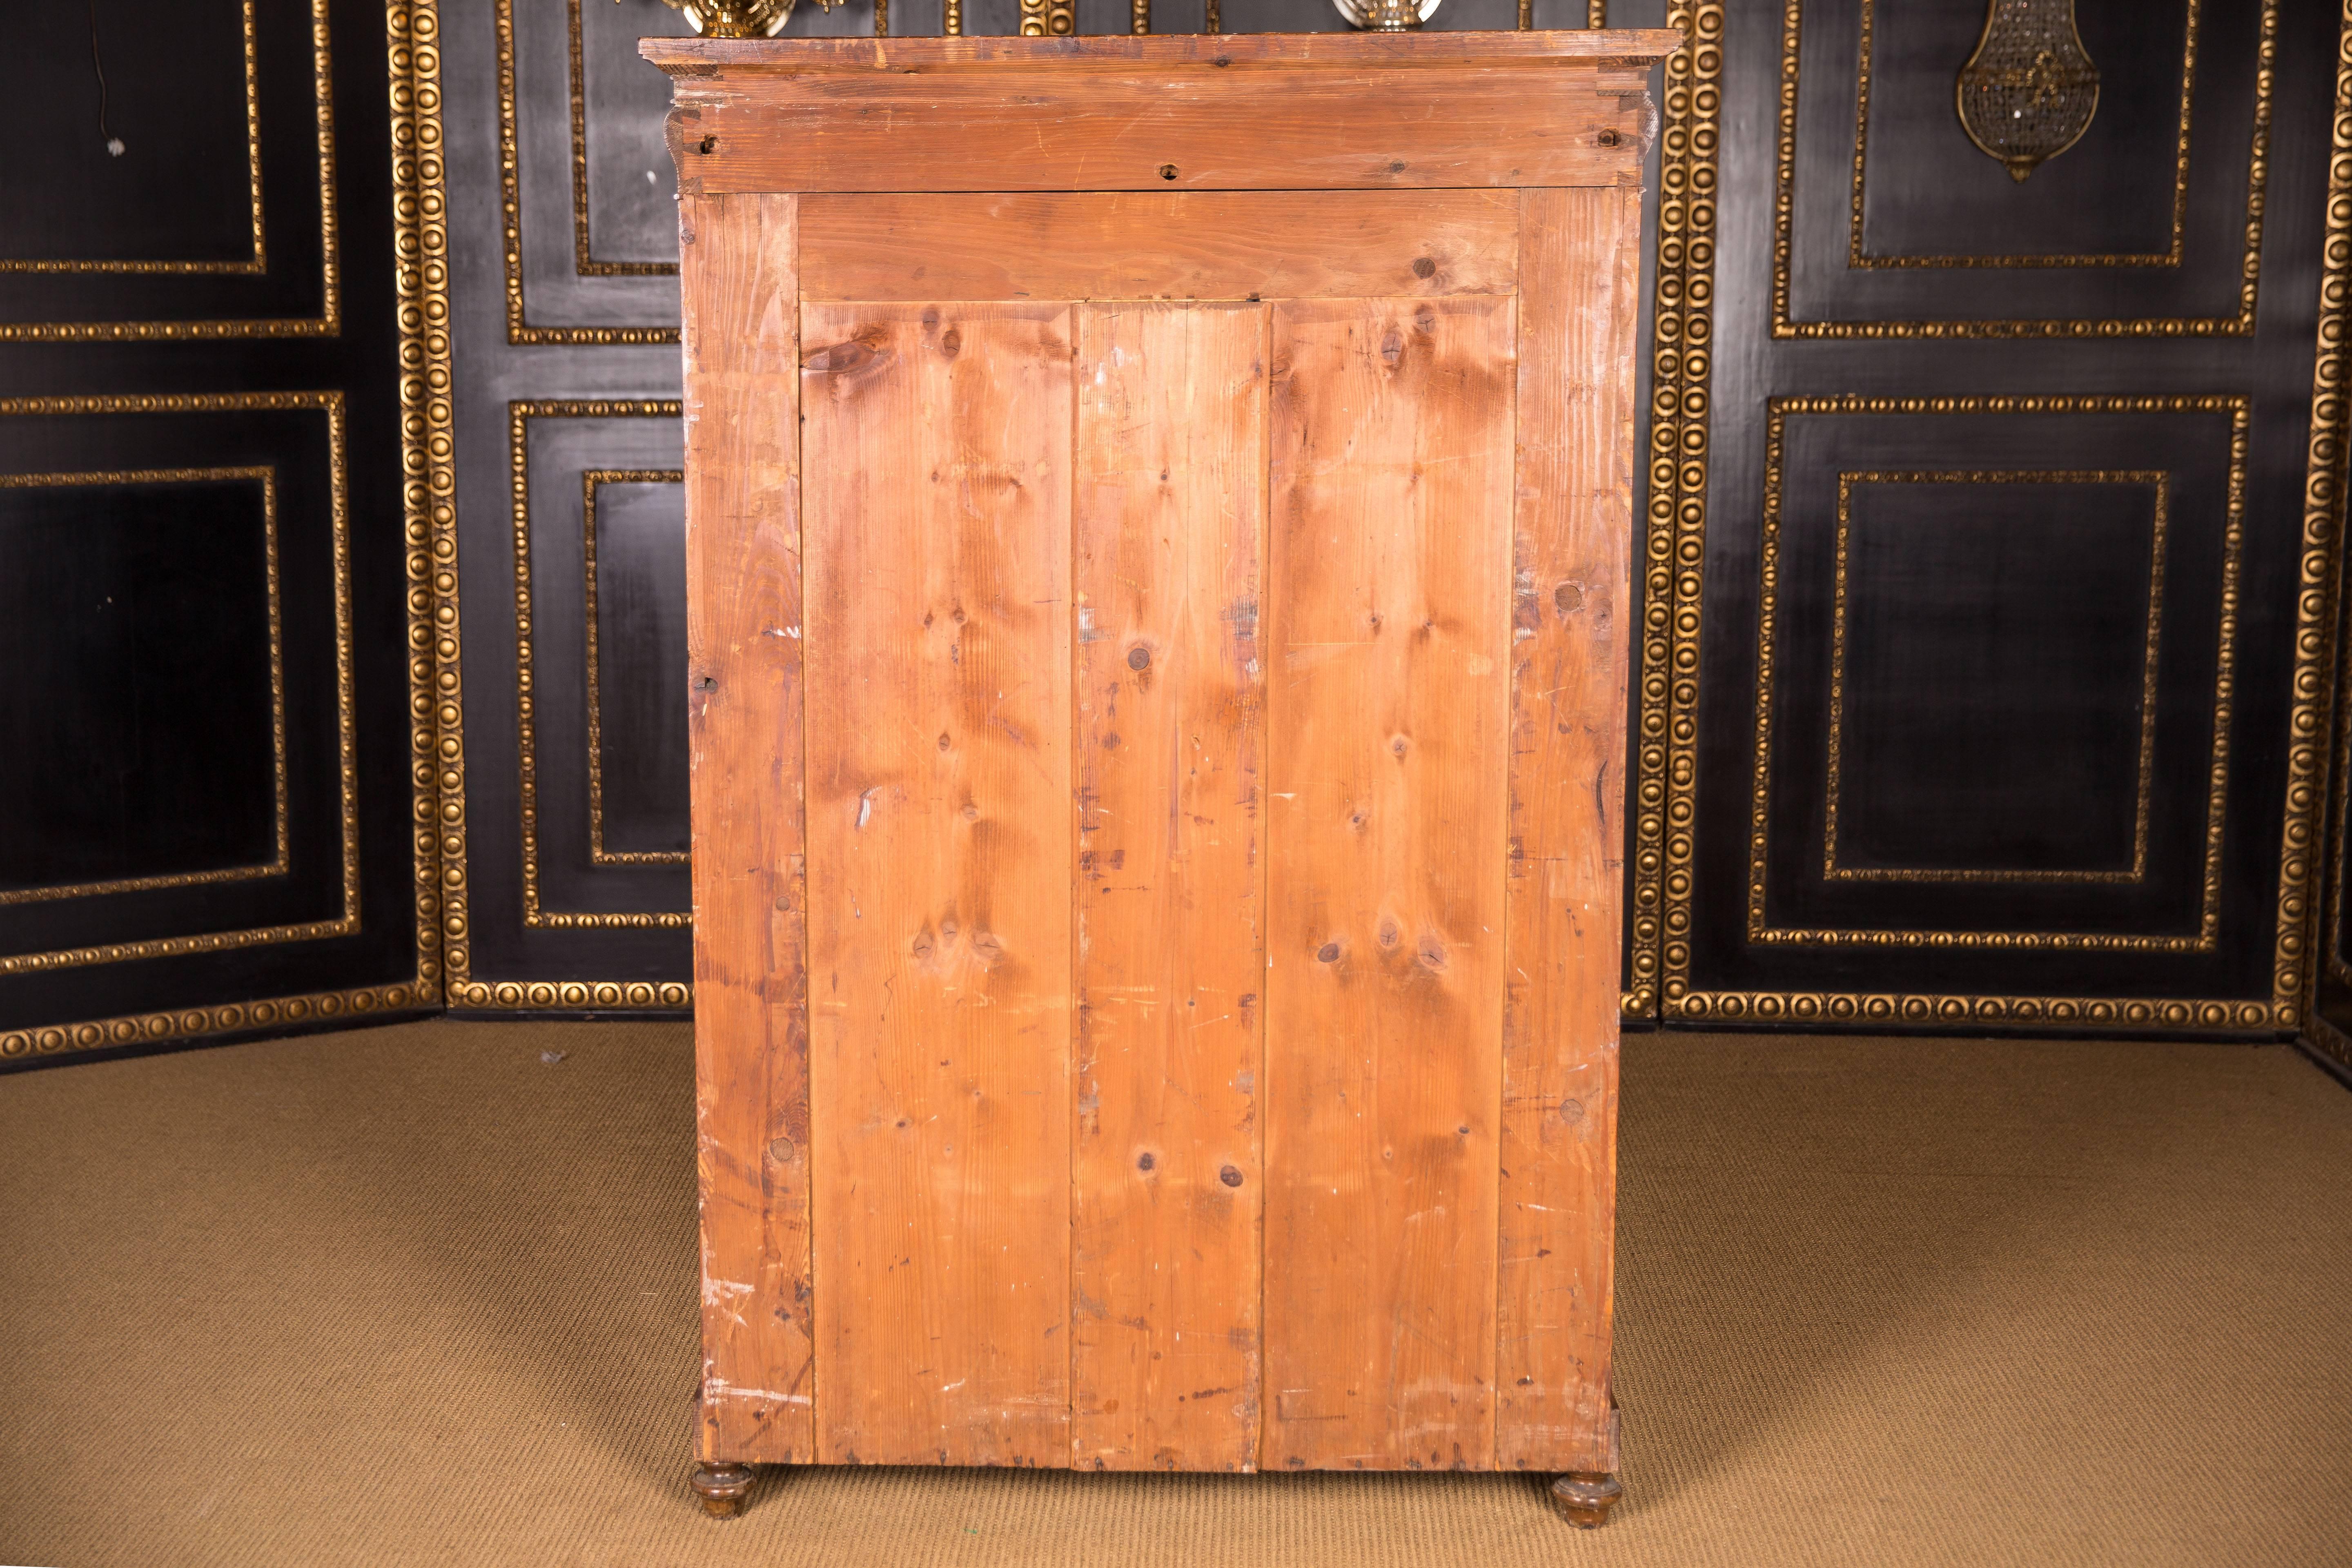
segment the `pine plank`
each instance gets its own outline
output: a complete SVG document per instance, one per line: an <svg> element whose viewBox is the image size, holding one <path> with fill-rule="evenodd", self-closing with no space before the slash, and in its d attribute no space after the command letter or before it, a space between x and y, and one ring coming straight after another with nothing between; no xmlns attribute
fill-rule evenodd
<svg viewBox="0 0 2352 1568"><path fill-rule="evenodd" d="M1272 307L1268 977L1265 1087L1266 1387L1272 1406L1261 1448L1267 1468L1487 1468L1493 1462L1494 1302L1501 1032L1514 332L1511 300L1288 301Z"/></svg>
<svg viewBox="0 0 2352 1568"><path fill-rule="evenodd" d="M1256 638L1265 501L1265 316L1256 305L1079 307L1076 547L1079 811L1077 1098L1073 1151L1073 1461L1082 1468L1254 1469L1257 1448L1260 1161L1255 1108L1261 1049L1263 940L1260 841L1263 678Z"/></svg>
<svg viewBox="0 0 2352 1568"><path fill-rule="evenodd" d="M803 199L803 298L866 300L1032 298L1042 300L1253 299L1507 293L1515 287L1518 218L1516 192L1439 189L1426 192L1236 192L816 195Z"/></svg>
<svg viewBox="0 0 2352 1568"><path fill-rule="evenodd" d="M803 406L807 500L812 1092L822 1127L816 1148L819 1452L828 1462L1067 1466L1072 820L1069 792L1071 338L1066 307L1026 304L856 307L804 306Z"/></svg>
<svg viewBox="0 0 2352 1568"><path fill-rule="evenodd" d="M821 70L736 82L721 78L679 78L667 132L684 192L1407 189L1639 184L1649 127L1643 69L1512 68L1478 64L1265 70L1118 68L1081 71L1009 64L993 70L899 73Z"/></svg>
<svg viewBox="0 0 2352 1568"><path fill-rule="evenodd" d="M1171 70L1194 66L1241 71L1312 68L1368 68L1391 73L1448 64L1552 70L1572 61L1582 68L1641 68L1680 49L1685 41L1680 30L1661 28L1387 33L1106 34L1055 37L919 35L877 38L859 37L732 39L649 37L639 40L639 55L676 76L692 77L719 73L737 78L820 72L921 74L977 70L993 73L1013 66L1087 72L1121 65Z"/></svg>
<svg viewBox="0 0 2352 1568"><path fill-rule="evenodd" d="M796 197L751 195L687 198L680 205L685 374L690 757L703 1366L695 1435L699 1458L803 1462L813 1458L808 1071L803 881L801 584L794 276Z"/></svg>
<svg viewBox="0 0 2352 1568"><path fill-rule="evenodd" d="M1513 656L1511 660L1510 869L1506 898L1509 963L1505 1016L1497 1322L1496 1464L1505 1468L1613 1471L1618 1468L1610 1382L1628 649L1640 198L1632 191L1523 191Z"/></svg>

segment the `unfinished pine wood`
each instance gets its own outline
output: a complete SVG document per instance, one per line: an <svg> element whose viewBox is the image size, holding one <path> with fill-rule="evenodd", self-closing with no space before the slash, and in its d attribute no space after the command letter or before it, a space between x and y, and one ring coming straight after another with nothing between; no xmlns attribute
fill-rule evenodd
<svg viewBox="0 0 2352 1568"><path fill-rule="evenodd" d="M1259 1207L1263 1186L1255 1110L1263 1018L1262 689L1257 630L1264 527L1265 319L1260 306L1134 304L1080 307L1076 474L1079 1014L1072 1187L1072 1458L1081 1468L1255 1468L1259 1397Z"/></svg>
<svg viewBox="0 0 2352 1568"><path fill-rule="evenodd" d="M695 1445L704 1460L804 1461L814 1458L810 1259L808 1056L803 921L803 681L794 271L796 197L785 196L688 197L680 204L682 284L695 305L684 331L688 559L690 757L703 1363Z"/></svg>
<svg viewBox="0 0 2352 1568"><path fill-rule="evenodd" d="M1261 1449L1267 1468L1489 1468L1494 1458L1496 1161L1500 1089L1514 331L1510 300L1289 301L1271 308L1267 1024L1265 1086L1266 1421Z"/></svg>
<svg viewBox="0 0 2352 1568"><path fill-rule="evenodd" d="M1434 63L1405 68L1368 66L1249 71L1197 64L1167 69L1045 69L1011 63L994 70L901 73L817 69L769 79L756 95L724 83L681 77L668 129L683 191L964 191L1407 188L1639 184L1649 124L1642 70L1568 71Z"/></svg>
<svg viewBox="0 0 2352 1568"><path fill-rule="evenodd" d="M1175 68L1207 66L1241 71L1335 66L1397 69L1447 63L1536 69L1641 69L1681 49L1684 35L1675 29L1565 29L1514 32L1084 35L1061 37L944 36L799 37L785 39L643 38L641 56L677 76L722 76L738 80L814 71L909 74L999 70L1007 66L1083 72L1118 67ZM1363 113L1378 114L1380 105L1366 105Z"/></svg>
<svg viewBox="0 0 2352 1568"><path fill-rule="evenodd" d="M1638 192L1524 191L1514 559L1516 595L1511 666L1510 826L1497 1311L1497 1466L1605 1473L1618 1468L1610 1387L1626 705L1633 490L1634 335L1641 216Z"/></svg>
<svg viewBox="0 0 2352 1568"><path fill-rule="evenodd" d="M805 306L802 318L807 584L810 971L815 1147L818 1447L828 1462L1066 1466L1069 1462L1071 887L1070 312L1061 305Z"/></svg>
<svg viewBox="0 0 2352 1568"><path fill-rule="evenodd" d="M1426 192L1237 192L817 195L803 200L803 298L834 300L1035 299L1049 300L1248 299L1507 293L1515 287L1518 213L1515 192L1444 189Z"/></svg>

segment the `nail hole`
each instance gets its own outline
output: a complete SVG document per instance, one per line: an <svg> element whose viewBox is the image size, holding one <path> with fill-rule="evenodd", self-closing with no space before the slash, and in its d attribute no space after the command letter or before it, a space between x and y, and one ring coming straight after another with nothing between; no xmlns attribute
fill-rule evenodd
<svg viewBox="0 0 2352 1568"><path fill-rule="evenodd" d="M714 133L700 139L698 149L699 153L706 155L715 153L718 143L718 138Z"/></svg>
<svg viewBox="0 0 2352 1568"><path fill-rule="evenodd" d="M1166 181L1173 181L1178 178L1179 172L1176 165L1171 163L1160 165L1158 172L1160 177Z"/></svg>
<svg viewBox="0 0 2352 1568"><path fill-rule="evenodd" d="M1612 148L1620 145L1622 139L1620 132L1613 129L1603 129L1598 133L1597 140L1601 146Z"/></svg>

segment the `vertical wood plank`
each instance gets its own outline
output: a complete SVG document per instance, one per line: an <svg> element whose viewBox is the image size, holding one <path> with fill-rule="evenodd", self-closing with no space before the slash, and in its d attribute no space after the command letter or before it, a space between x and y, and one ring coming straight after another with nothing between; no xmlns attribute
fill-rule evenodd
<svg viewBox="0 0 2352 1568"><path fill-rule="evenodd" d="M1261 1047L1263 937L1259 842L1262 689L1257 626L1264 504L1264 308L1254 305L1080 306L1076 537L1079 813L1077 1098L1073 1151L1073 1462L1093 1468L1253 1469L1256 1464L1260 1172L1255 1110Z"/></svg>
<svg viewBox="0 0 2352 1568"><path fill-rule="evenodd" d="M1057 304L803 306L803 405L807 495L812 1086L820 1128L815 1148L818 1444L827 1462L1068 1465L1069 1039L1072 973L1070 467L1073 413L1069 309Z"/></svg>
<svg viewBox="0 0 2352 1568"><path fill-rule="evenodd" d="M814 1458L808 1171L808 1068L803 906L803 839L800 523L797 458L796 197L737 195L681 199L687 474L687 539L698 1132L704 1360L695 1441L699 1458L803 1462Z"/></svg>
<svg viewBox="0 0 2352 1568"><path fill-rule="evenodd" d="M1640 199L1637 191L1545 189L1522 192L1520 341L1510 767L1509 981L1506 1004L1497 1321L1497 1467L1612 1471L1619 1467L1610 1384L1629 595Z"/></svg>
<svg viewBox="0 0 2352 1568"><path fill-rule="evenodd" d="M1268 1468L1475 1468L1492 1465L1497 1116L1500 1094L1514 331L1510 299L1287 301L1272 307L1268 952L1265 1115L1266 1388L1273 1405L1261 1446Z"/></svg>

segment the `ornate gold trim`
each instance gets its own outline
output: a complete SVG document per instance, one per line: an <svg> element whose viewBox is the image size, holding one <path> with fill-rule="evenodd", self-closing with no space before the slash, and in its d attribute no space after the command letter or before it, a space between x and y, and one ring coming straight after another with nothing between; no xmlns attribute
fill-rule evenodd
<svg viewBox="0 0 2352 1568"><path fill-rule="evenodd" d="M263 203L256 12L256 0L242 0L242 46L246 83L246 119L248 161L248 195L251 254L241 261L26 259L0 259L0 273L255 274L268 270Z"/></svg>
<svg viewBox="0 0 2352 1568"><path fill-rule="evenodd" d="M262 488L272 718L274 857L270 861L194 871L0 890L0 907L286 876L290 868L290 834L278 521L274 468L266 465L247 467L0 474L0 489L197 482L255 481Z"/></svg>
<svg viewBox="0 0 2352 1568"><path fill-rule="evenodd" d="M548 981L482 983L469 981L451 984L451 1005L467 1008L496 1010L593 1009L606 1010L683 1009L691 1006L691 987L684 983Z"/></svg>
<svg viewBox="0 0 2352 1568"><path fill-rule="evenodd" d="M70 322L0 322L0 342L57 342L206 340L247 337L332 337L341 330L341 281L328 0L310 0L315 108L320 165L322 301L318 317L173 321ZM0 271L263 272L266 268L266 247L261 227L257 98L249 97L249 133L252 138L255 232L255 253L252 264L76 264L67 268L0 262ZM248 80L255 80L251 0L247 0Z"/></svg>
<svg viewBox="0 0 2352 1568"><path fill-rule="evenodd" d="M1779 100L1770 331L1774 339L2246 336L2254 331L2273 93L2278 0L2263 0L2258 46L2255 102L2237 309L2227 317L1792 321L1790 311L1796 124L1802 0L1783 0L1781 71ZM1862 153L1858 140L1849 238L1850 265L2066 267L2162 265L2130 258L2026 258L2014 260L1975 258L1851 260L1859 244ZM2179 178L2186 178L2187 110L2193 60L2184 64L2184 116ZM1867 100L1867 52L1857 95ZM2176 216L2175 249L2183 243L2184 219ZM1866 109L1866 101L1857 107L1857 131ZM2176 214L2181 213L2182 192L2176 195Z"/></svg>
<svg viewBox="0 0 2352 1568"><path fill-rule="evenodd" d="M604 847L602 768L602 732L597 589L597 489L604 483L683 483L683 469L588 469L583 475L584 599L585 701L587 720L587 774L589 799L590 856L591 865L690 864L690 855L685 851L612 851Z"/></svg>
<svg viewBox="0 0 2352 1568"><path fill-rule="evenodd" d="M268 1028L432 1005L429 986L395 984L186 1009L168 1009L89 1021L0 1032L0 1059L15 1060L34 1056L151 1043L244 1030Z"/></svg>
<svg viewBox="0 0 2352 1568"><path fill-rule="evenodd" d="M2345 958L2346 910L2345 875L2347 847L2352 847L2352 679L2347 679L2341 666L2342 658L2352 655L2352 639L2348 639L2341 606L2335 621L2337 638L2333 767L2329 812L2334 833L2324 840L2320 864L2314 874L2326 889L2320 957L2322 971L2342 986L2352 987L2352 963ZM2312 1022L2321 1022L2315 1000L2309 1016Z"/></svg>
<svg viewBox="0 0 2352 1568"><path fill-rule="evenodd" d="M2210 952L2219 947L2221 856L2234 688L2240 566L2244 531L2245 468L2251 425L2251 399L2236 395L2133 397L2109 396L1776 397L1768 401L1765 492L1760 541L1756 738L1752 765L1747 937L1759 944L2081 951ZM1777 927L1768 923L1767 891L1774 648L1777 637L1780 541L1786 420L1795 415L2114 413L2230 413L2231 428L2211 756L2198 930L2195 935ZM1838 543L1839 568L1838 620L1842 633L1846 477L1842 474ZM2016 480L2047 476L2000 473L1986 478ZM2143 759L2153 738L2144 712ZM2150 647L2145 679L2154 680L2154 647ZM2158 635L2152 596L2149 637ZM2144 686L2144 702L2152 710L2152 688Z"/></svg>
<svg viewBox="0 0 2352 1568"><path fill-rule="evenodd" d="M2178 268L2184 251L2194 79L2201 0L2187 0L2173 203L2168 249L2159 253L2084 255L1924 255L1873 256L1864 249L1864 173L1875 0L1862 0L1853 187L1849 237L1849 266L1856 268L2113 267L2117 268Z"/></svg>
<svg viewBox="0 0 2352 1568"><path fill-rule="evenodd" d="M453 460L452 364L438 0L388 0L386 15L396 239L395 288L399 320L404 519L409 618L413 858L419 1001L428 1005L441 1001L445 975L463 974L468 938L459 616Z"/></svg>
<svg viewBox="0 0 2352 1568"><path fill-rule="evenodd" d="M2319 866L2315 828L2326 786L2326 722L2330 708L2335 650L2329 644L2336 625L2347 407L2345 387L2347 301L2352 301L2352 0L2340 12L2328 188L2307 456L2299 582L2295 665L2279 880L2280 899L2274 952L2274 998L2281 1026L2299 1026L2315 986L2316 972L2305 965L2313 920L2313 890Z"/></svg>
<svg viewBox="0 0 2352 1568"><path fill-rule="evenodd" d="M523 925L537 929L688 929L692 914L683 911L562 911L544 910L541 900L535 731L535 636L531 585L528 445L530 421L534 418L683 417L680 400L517 400L509 402L512 542L514 569L514 604L517 629L518 737Z"/></svg>
<svg viewBox="0 0 2352 1568"><path fill-rule="evenodd" d="M585 117L584 56L582 8L583 0L566 0L568 10L570 65L570 108L572 129L572 198L576 274L583 276L677 276L679 267L674 262L608 262L595 260L591 255L587 144ZM510 77L501 76L502 92L507 90ZM516 221L519 245L520 215L518 207Z"/></svg>
<svg viewBox="0 0 2352 1568"><path fill-rule="evenodd" d="M2136 884L2146 879L2152 800L2155 731L2170 475L2161 470L2072 470L2052 471L1952 470L1945 471L1841 471L1839 479L1822 868L1825 880L1989 883ZM2148 596L2144 623L2144 647L2131 865L2116 869L1841 867L1837 862L1846 660L1847 574L1851 494L1855 484L2000 483L2144 485L2154 490ZM2218 853L2218 841L2211 842L2208 853Z"/></svg>
<svg viewBox="0 0 2352 1568"><path fill-rule="evenodd" d="M1066 37L1075 33L1075 0L1020 0L1017 33L1023 37ZM1136 0L1139 4L1147 4L1149 0Z"/></svg>
<svg viewBox="0 0 2352 1568"><path fill-rule="evenodd" d="M1722 0L1670 0L1664 23L1683 32L1689 45L1666 59L1660 138L1646 514L1644 527L1641 677L1633 819L1631 984L1620 1000L1626 1017L1658 1016L1666 962L1686 966L1693 823L1685 791L1696 774L1697 654L1704 553L1717 172L1725 9Z"/></svg>
<svg viewBox="0 0 2352 1568"><path fill-rule="evenodd" d="M673 344L680 342L677 327L576 326L572 327L537 327L527 321L524 293L513 0L494 0L499 118L499 156L506 318L509 342L517 346L556 345ZM575 170L580 190L584 190L584 110L575 110L575 121L583 131L575 142ZM584 202L575 208L584 236ZM675 264L645 264L676 271Z"/></svg>
<svg viewBox="0 0 2352 1568"><path fill-rule="evenodd" d="M2096 1030L2117 1026L2133 1030L2207 1032L2273 1028L2277 1024L2274 1005L2264 1002L2195 999L1978 995L1929 993L1688 992L1668 1003L1668 1015L1678 1021L1805 1026L1821 1023L1978 1029L2016 1026Z"/></svg>
<svg viewBox="0 0 2352 1568"><path fill-rule="evenodd" d="M342 912L338 919L156 939L0 957L0 976L138 960L323 939L349 934L359 930L360 904L354 675L344 393L333 391L235 394L98 395L0 399L0 416L211 413L259 410L318 410L327 416L330 446L331 506L334 588L342 895ZM282 715L282 665L274 665L273 698ZM273 581L273 624L278 602Z"/></svg>

